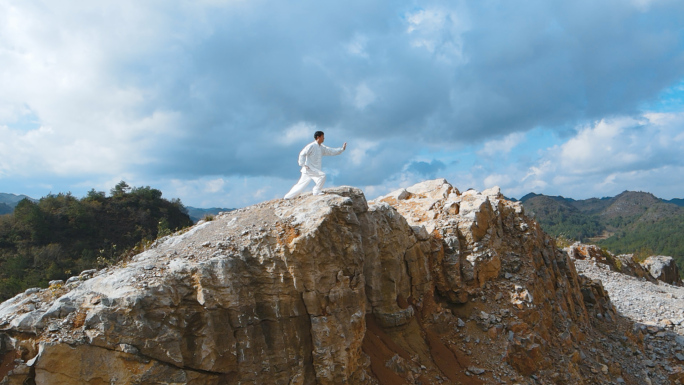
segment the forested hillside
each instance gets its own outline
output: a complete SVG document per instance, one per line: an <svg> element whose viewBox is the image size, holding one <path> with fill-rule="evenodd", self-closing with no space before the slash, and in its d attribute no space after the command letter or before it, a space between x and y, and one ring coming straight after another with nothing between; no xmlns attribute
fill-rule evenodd
<svg viewBox="0 0 684 385"><path fill-rule="evenodd" d="M652 255L668 255L674 257L680 267L684 267L684 207L679 206L680 198L666 201L644 192L632 192L626 191L615 197L597 199L577 200L561 197L553 197L535 194L529 194L521 199L527 214L533 216L547 233L587 243L594 243L615 253L633 253L642 258Z"/></svg>
<svg viewBox="0 0 684 385"><path fill-rule="evenodd" d="M606 239L598 240L597 244L610 250L616 253L636 253L638 257L643 257L651 255L667 255L672 256L676 259L680 269L684 268L684 214L680 214L666 217L656 221L639 221L629 226L625 226Z"/></svg>
<svg viewBox="0 0 684 385"><path fill-rule="evenodd" d="M0 203L0 215L5 214L11 213L13 210L14 209L10 206L4 203Z"/></svg>
<svg viewBox="0 0 684 385"><path fill-rule="evenodd" d="M110 196L92 189L83 199L74 198L70 193L45 196L35 203L27 198L17 203L13 214L0 215L0 300L4 300L29 287L46 286L50 280L65 279L89 268L100 268L121 258L135 247L142 248L146 242L192 224L185 209L179 200L167 200L162 197L162 191L148 187L130 188L124 181L111 190Z"/></svg>

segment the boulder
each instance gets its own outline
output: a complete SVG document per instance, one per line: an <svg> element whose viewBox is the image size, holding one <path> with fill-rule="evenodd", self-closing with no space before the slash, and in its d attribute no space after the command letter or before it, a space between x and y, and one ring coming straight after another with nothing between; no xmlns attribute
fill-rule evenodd
<svg viewBox="0 0 684 385"><path fill-rule="evenodd" d="M650 273L650 275L654 278L660 281L673 285L682 286L682 282L679 270L673 258L669 256L650 256L640 264Z"/></svg>

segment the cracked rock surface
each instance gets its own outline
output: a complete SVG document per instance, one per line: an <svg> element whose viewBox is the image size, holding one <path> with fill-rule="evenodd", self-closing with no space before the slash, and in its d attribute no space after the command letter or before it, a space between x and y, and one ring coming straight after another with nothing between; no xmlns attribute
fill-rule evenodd
<svg viewBox="0 0 684 385"><path fill-rule="evenodd" d="M49 289L30 289L0 305L0 384L154 384L158 383L195 384L617 384L670 383L677 367L643 359L651 350L651 333L617 311L601 282L578 274L572 259L527 216L519 203L506 201L497 188L479 192L471 190L462 193L441 178L402 189L368 203L360 189L345 187L327 189L322 196L304 195L292 200L275 200L218 215L214 219L160 240L143 253L104 270L85 272L64 282L53 282Z"/></svg>

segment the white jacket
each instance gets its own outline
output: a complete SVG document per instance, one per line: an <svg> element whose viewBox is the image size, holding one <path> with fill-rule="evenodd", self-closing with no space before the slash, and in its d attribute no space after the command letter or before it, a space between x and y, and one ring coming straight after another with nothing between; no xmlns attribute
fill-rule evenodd
<svg viewBox="0 0 684 385"><path fill-rule="evenodd" d="M343 148L331 148L313 141L313 142L304 147L304 148L299 155L298 164L302 167L301 172L305 172L306 170L305 166L307 166L315 171L322 171L322 156L335 156L340 154L344 151Z"/></svg>

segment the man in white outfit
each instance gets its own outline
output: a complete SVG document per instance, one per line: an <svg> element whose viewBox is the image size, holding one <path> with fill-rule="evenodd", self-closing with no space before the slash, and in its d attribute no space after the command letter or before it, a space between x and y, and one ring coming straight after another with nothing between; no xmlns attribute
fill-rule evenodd
<svg viewBox="0 0 684 385"><path fill-rule="evenodd" d="M302 193L307 187L310 181L314 180L315 184L313 191L313 195L322 195L322 189L326 179L326 175L322 170L322 156L335 156L341 154L346 148L347 143L345 142L342 148L331 148L323 145L324 139L324 134L321 130L314 133L314 142L310 143L300 152L298 162L301 167L301 178L283 198L290 199Z"/></svg>

